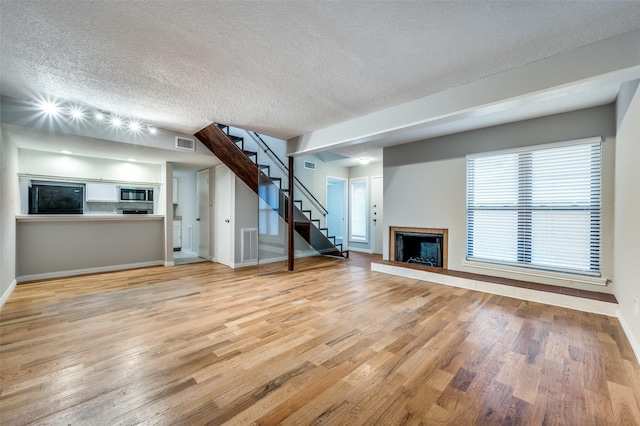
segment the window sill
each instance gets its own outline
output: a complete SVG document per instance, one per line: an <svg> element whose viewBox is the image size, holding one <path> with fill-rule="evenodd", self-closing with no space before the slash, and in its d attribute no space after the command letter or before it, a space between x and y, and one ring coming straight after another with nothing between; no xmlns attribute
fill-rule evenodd
<svg viewBox="0 0 640 426"><path fill-rule="evenodd" d="M591 277L565 273L560 273L513 267L484 263L474 261L464 260L461 265L481 269L497 271L544 278L555 279L577 283L602 286L607 286L609 281L608 279L600 277Z"/></svg>

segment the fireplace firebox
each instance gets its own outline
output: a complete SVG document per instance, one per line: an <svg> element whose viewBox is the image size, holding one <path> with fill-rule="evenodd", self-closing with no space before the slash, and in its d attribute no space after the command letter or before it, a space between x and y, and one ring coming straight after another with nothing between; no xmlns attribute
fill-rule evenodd
<svg viewBox="0 0 640 426"><path fill-rule="evenodd" d="M440 268L447 268L447 261L448 231L444 229L418 228L407 228L391 227L390 231L390 260L431 267Z"/></svg>

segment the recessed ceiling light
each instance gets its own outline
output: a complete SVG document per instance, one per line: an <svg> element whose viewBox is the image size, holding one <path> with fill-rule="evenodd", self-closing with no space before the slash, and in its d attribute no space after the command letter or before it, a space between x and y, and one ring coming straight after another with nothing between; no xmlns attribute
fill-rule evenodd
<svg viewBox="0 0 640 426"><path fill-rule="evenodd" d="M152 126L148 126L148 130L150 134L156 134L157 132L157 128L156 128Z"/></svg>
<svg viewBox="0 0 640 426"><path fill-rule="evenodd" d="M60 152L63 154L72 154L72 152L68 150L61 150Z"/></svg>
<svg viewBox="0 0 640 426"><path fill-rule="evenodd" d="M39 106L47 115L57 115L59 111L58 110L58 106L55 102L51 101L42 101Z"/></svg>
<svg viewBox="0 0 640 426"><path fill-rule="evenodd" d="M123 123L122 119L116 116L113 116L111 119L111 125L114 127L118 128L122 127Z"/></svg>
<svg viewBox="0 0 640 426"><path fill-rule="evenodd" d="M141 130L142 126L140 122L132 119L131 121L130 119L128 126L131 131L135 133L139 132Z"/></svg>
<svg viewBox="0 0 640 426"><path fill-rule="evenodd" d="M359 160L360 164L366 165L367 164L370 162L370 158L368 157L361 157Z"/></svg>
<svg viewBox="0 0 640 426"><path fill-rule="evenodd" d="M130 162L136 162L136 159L132 158L128 158L127 161Z"/></svg>
<svg viewBox="0 0 640 426"><path fill-rule="evenodd" d="M70 108L70 114L73 119L79 120L83 119L85 115L84 110L80 107L74 106Z"/></svg>
<svg viewBox="0 0 640 426"><path fill-rule="evenodd" d="M98 111L95 114L95 118L100 121L104 119L104 114L102 112Z"/></svg>

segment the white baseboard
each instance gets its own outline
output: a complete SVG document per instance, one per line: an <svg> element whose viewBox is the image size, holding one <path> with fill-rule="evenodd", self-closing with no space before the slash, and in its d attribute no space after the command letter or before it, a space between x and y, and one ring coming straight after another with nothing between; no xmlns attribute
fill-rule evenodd
<svg viewBox="0 0 640 426"><path fill-rule="evenodd" d="M17 280L15 278L12 283L11 283L6 291L1 295L0 300L0 308L2 308L2 307L8 299L10 295L13 291L15 288L17 284Z"/></svg>
<svg viewBox="0 0 640 426"><path fill-rule="evenodd" d="M173 261L165 261L164 264L165 267L168 267L175 266L175 262Z"/></svg>
<svg viewBox="0 0 640 426"><path fill-rule="evenodd" d="M636 357L636 361L640 364L640 343L635 338L629 325L626 321L623 316L619 314L618 318L625 334L634 352Z"/></svg>
<svg viewBox="0 0 640 426"><path fill-rule="evenodd" d="M482 281L446 275L437 273L372 262L371 270L414 279L461 288L469 289L492 294L500 295L517 299L547 304L587 312L616 317L618 316L618 304L582 298L555 293L546 292L523 288L509 286Z"/></svg>
<svg viewBox="0 0 640 426"><path fill-rule="evenodd" d="M373 254L373 250L369 249L364 249L348 247L346 250L355 252L359 252L369 254Z"/></svg>
<svg viewBox="0 0 640 426"><path fill-rule="evenodd" d="M101 267L89 268L73 270L51 272L49 273L34 274L21 276L16 279L18 283L41 280L66 277L73 276L117 271L122 270L142 268L152 266L161 266L166 264L162 261L150 261L148 262L143 262L127 264L113 265Z"/></svg>

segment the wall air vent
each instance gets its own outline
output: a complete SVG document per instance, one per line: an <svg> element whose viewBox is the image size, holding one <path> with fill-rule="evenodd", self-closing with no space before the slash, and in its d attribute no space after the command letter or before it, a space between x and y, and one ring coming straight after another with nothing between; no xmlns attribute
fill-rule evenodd
<svg viewBox="0 0 640 426"><path fill-rule="evenodd" d="M249 262L254 262L258 260L258 228L241 228L241 233L242 237L241 242L241 250L242 256L241 261L242 263Z"/></svg>
<svg viewBox="0 0 640 426"><path fill-rule="evenodd" d="M175 142L175 146L177 149L184 150L195 151L195 140L176 136Z"/></svg>
<svg viewBox="0 0 640 426"><path fill-rule="evenodd" d="M304 161L304 167L305 169L314 170L316 169L316 163L308 161Z"/></svg>

